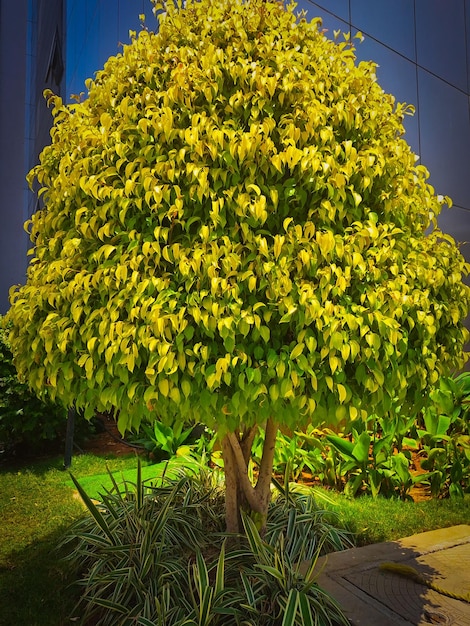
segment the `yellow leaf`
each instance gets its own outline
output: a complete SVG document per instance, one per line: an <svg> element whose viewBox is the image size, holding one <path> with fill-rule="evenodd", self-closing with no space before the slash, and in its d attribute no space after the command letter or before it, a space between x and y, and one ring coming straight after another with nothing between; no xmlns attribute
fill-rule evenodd
<svg viewBox="0 0 470 626"><path fill-rule="evenodd" d="M184 379L181 383L181 388L185 397L188 398L191 392L191 383L186 379Z"/></svg>
<svg viewBox="0 0 470 626"><path fill-rule="evenodd" d="M274 206L274 208L277 208L278 204L278 190L275 188L271 188L270 191L270 196Z"/></svg>
<svg viewBox="0 0 470 626"><path fill-rule="evenodd" d="M337 389L340 403L342 404L346 400L347 394L346 388L341 384L337 384Z"/></svg>
<svg viewBox="0 0 470 626"><path fill-rule="evenodd" d="M181 400L181 397L179 389L177 387L173 387L170 392L170 396L172 400L175 404L180 404Z"/></svg>
<svg viewBox="0 0 470 626"><path fill-rule="evenodd" d="M169 391L169 383L167 379L160 379L158 386L160 392L164 397L168 397Z"/></svg>
<svg viewBox="0 0 470 626"><path fill-rule="evenodd" d="M101 114L100 118L100 122L103 127L107 130L108 130L111 125L112 121L112 118L109 113L105 112Z"/></svg>
<svg viewBox="0 0 470 626"><path fill-rule="evenodd" d="M270 386L269 391L270 397L273 402L275 402L278 400L279 396L279 386L274 384Z"/></svg>
<svg viewBox="0 0 470 626"><path fill-rule="evenodd" d="M302 353L304 348L304 344L302 343L298 343L294 348L291 353L290 358L293 360L300 356Z"/></svg>
<svg viewBox="0 0 470 626"><path fill-rule="evenodd" d="M274 240L274 247L273 245L274 256L276 260L278 259L281 253L283 244L285 240L285 236L275 235Z"/></svg>
<svg viewBox="0 0 470 626"><path fill-rule="evenodd" d="M256 195L260 196L261 194L261 190L259 186L253 183L251 183L247 185L246 186L247 191L251 190L255 191Z"/></svg>

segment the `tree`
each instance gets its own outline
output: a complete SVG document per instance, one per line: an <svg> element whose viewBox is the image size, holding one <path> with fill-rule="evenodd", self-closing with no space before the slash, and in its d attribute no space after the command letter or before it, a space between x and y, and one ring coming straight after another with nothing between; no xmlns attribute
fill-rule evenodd
<svg viewBox="0 0 470 626"><path fill-rule="evenodd" d="M25 285L12 290L9 318L13 325L11 339L19 372L37 393L83 409L88 418L96 411L117 410L119 430L137 428L142 419L193 420L215 428L221 437L226 474L228 531L239 530L240 505L252 510L262 529L269 501L273 454L278 426L298 428L310 422L357 420L398 407L419 406L440 375L463 364L466 333L462 323L469 306L469 289L461 281L468 269L454 241L437 228L436 218L444 202L426 181L428 174L403 138L403 118L411 111L378 86L373 62L356 64L354 49L347 37L340 43L327 40L318 21L295 15L295 5L261 1L188 0L181 9L169 2L160 14L159 34L144 29L87 84L88 99L67 106L51 92L46 95L54 117L52 140L28 178L38 183L44 205L28 223L34 250ZM265 444L256 487L249 482L247 469L254 433L264 427Z"/></svg>

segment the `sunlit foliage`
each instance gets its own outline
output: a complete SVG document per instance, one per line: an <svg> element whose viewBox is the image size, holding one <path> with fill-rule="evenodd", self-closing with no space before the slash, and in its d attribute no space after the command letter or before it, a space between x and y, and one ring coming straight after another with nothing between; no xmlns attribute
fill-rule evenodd
<svg viewBox="0 0 470 626"><path fill-rule="evenodd" d="M83 409L89 418L96 411L118 409L120 430L135 427L145 418L197 420L224 432L263 423L270 417L287 426L364 417L372 410L382 413L406 402L419 403L440 375L463 364L462 349L467 335L461 323L468 310L469 292L461 278L468 270L453 240L438 229L435 220L444 202L427 183L428 174L403 138L403 116L411 111L378 86L373 62L357 64L351 41L332 42L324 34L319 20L306 21L292 5L264 1L188 0L182 10L169 3L160 14L159 33L143 30L87 82L88 98L67 106L51 92L46 95L54 117L51 142L28 178L39 185L44 207L27 223L34 249L25 286L12 289L9 319L13 325L11 340L19 371L37 393Z"/></svg>

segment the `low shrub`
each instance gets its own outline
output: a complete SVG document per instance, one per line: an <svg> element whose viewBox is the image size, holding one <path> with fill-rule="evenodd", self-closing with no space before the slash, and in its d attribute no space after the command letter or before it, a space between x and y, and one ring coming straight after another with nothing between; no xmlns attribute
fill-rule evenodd
<svg viewBox="0 0 470 626"><path fill-rule="evenodd" d="M4 451L20 447L26 447L30 450L36 450L46 442L55 441L65 433L67 412L64 408L53 403L41 401L30 391L29 387L18 379L8 339L8 333L3 322L0 317L0 445Z"/></svg>
<svg viewBox="0 0 470 626"><path fill-rule="evenodd" d="M470 372L465 372L454 378L441 378L438 386L431 394L432 404L417 423L416 433L424 455L421 466L427 472L423 477L429 486L432 496L441 498L446 496L462 498L465 493L470 493L470 423L469 419L470 397Z"/></svg>
<svg viewBox="0 0 470 626"><path fill-rule="evenodd" d="M281 491L270 508L266 537L261 538L254 522L247 515L243 519L246 537L237 539L224 534L224 498L220 483L213 478L218 472L203 470L196 476L183 475L177 479L162 479L158 485L142 480L139 466L135 483L114 484L113 489L102 495L100 504L94 504L76 480L76 486L91 514L73 525L63 544L68 546L70 564L80 573L81 599L77 611L84 624L92 619L95 625L190 626L268 626L346 625L347 621L334 601L315 583L315 566L318 556L329 550L349 547L348 534L333 527L331 513L319 509L311 497Z"/></svg>

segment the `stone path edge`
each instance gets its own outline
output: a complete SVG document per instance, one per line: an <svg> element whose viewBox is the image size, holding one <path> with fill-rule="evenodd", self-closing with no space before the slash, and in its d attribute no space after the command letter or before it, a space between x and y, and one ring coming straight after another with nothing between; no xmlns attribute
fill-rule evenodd
<svg viewBox="0 0 470 626"><path fill-rule="evenodd" d="M410 559L410 552L420 556L470 543L470 524L451 527L430 531L414 535L395 541L385 542L347 550L327 555L318 559L314 574L320 587L332 596L342 607L353 626L417 626L411 622L401 618L397 622L397 614L383 605L379 605L366 593L344 579L348 572L377 567L382 563L388 561L399 563Z"/></svg>

